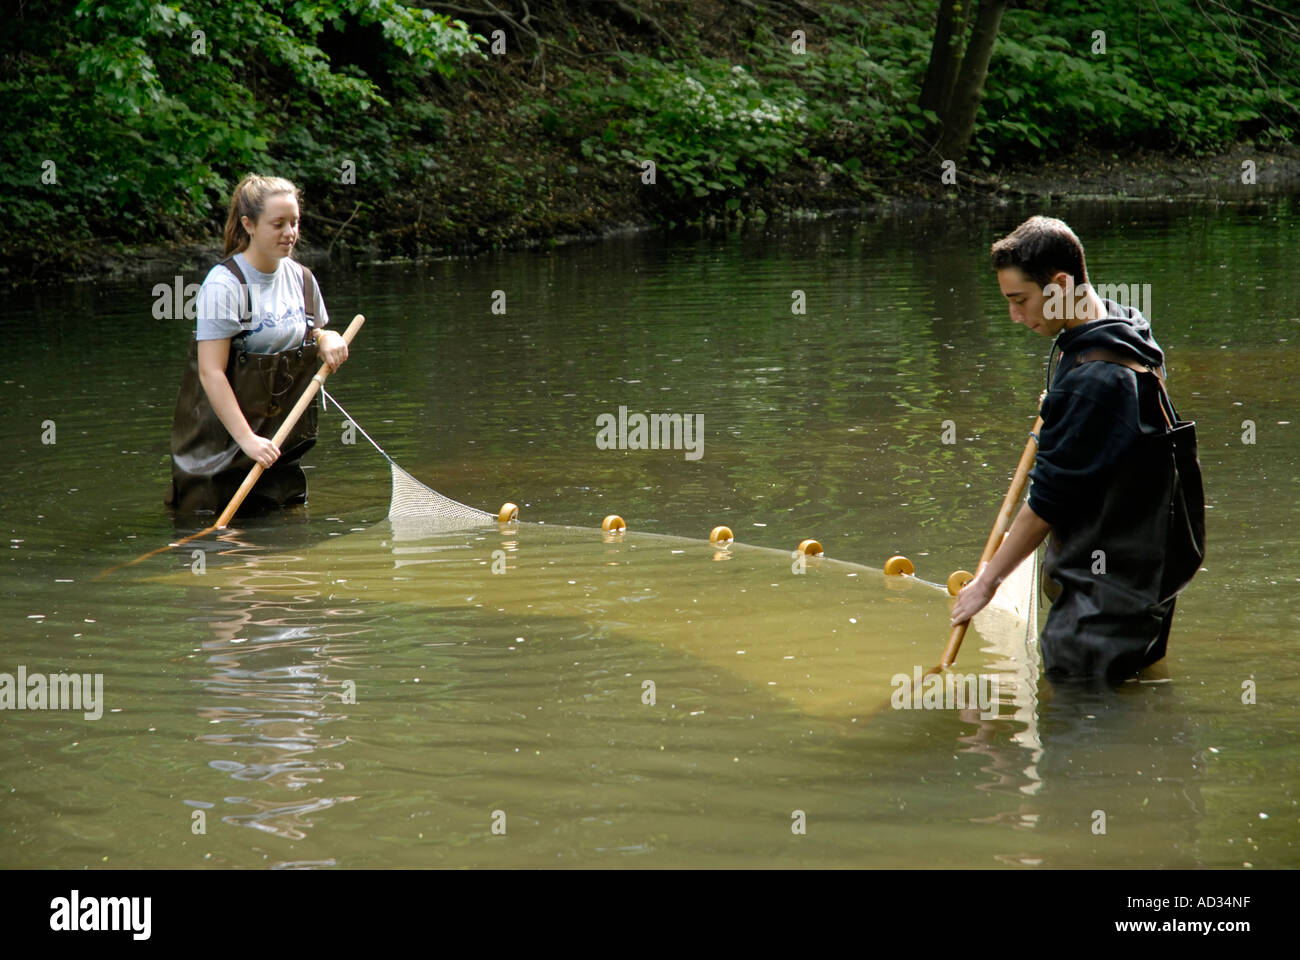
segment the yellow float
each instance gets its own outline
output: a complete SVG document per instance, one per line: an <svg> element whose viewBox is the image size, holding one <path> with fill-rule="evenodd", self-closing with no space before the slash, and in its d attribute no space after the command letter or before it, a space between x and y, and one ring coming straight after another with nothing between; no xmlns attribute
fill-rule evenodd
<svg viewBox="0 0 1300 960"><path fill-rule="evenodd" d="M974 579L974 575L963 569L959 569L950 574L947 580L947 589L950 595L957 596L961 589L969 582Z"/></svg>
<svg viewBox="0 0 1300 960"><path fill-rule="evenodd" d="M884 565L883 572L888 575L894 576L907 575L912 575L916 572L913 563L906 556L896 555L889 558Z"/></svg>

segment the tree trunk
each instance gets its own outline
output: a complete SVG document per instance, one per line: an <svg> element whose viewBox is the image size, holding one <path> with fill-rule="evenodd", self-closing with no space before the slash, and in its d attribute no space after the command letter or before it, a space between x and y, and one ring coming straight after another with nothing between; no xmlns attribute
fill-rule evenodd
<svg viewBox="0 0 1300 960"><path fill-rule="evenodd" d="M942 0L939 7L931 55L920 96L919 105L922 110L931 110L941 117L945 114L952 88L957 76L961 58L964 31L956 29L954 12L960 8L957 0Z"/></svg>
<svg viewBox="0 0 1300 960"><path fill-rule="evenodd" d="M966 50L947 111L942 116L943 128L938 147L941 159L960 161L968 148L980 102L991 56L997 37L1001 18L1009 0L980 0L974 29Z"/></svg>
<svg viewBox="0 0 1300 960"><path fill-rule="evenodd" d="M953 48L954 58L952 71L947 80L947 86L943 93L942 103L945 113L951 109L953 92L957 84L959 70L966 48L966 41L971 23L973 6L976 0L960 0L955 9L960 19L956 23L955 29L957 38Z"/></svg>

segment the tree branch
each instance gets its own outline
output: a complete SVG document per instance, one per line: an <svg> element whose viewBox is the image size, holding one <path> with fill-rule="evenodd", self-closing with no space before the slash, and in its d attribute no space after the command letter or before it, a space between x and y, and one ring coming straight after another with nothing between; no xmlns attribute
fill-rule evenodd
<svg viewBox="0 0 1300 960"><path fill-rule="evenodd" d="M363 205L363 201L358 201L352 213L347 220L342 223L327 247L326 256L328 258L335 243Z"/></svg>

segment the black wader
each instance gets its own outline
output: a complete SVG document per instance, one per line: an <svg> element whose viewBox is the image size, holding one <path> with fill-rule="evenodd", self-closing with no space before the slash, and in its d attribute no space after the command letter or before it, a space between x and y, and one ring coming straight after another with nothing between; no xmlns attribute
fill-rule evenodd
<svg viewBox="0 0 1300 960"><path fill-rule="evenodd" d="M1101 677L1114 684L1165 656L1177 596L1199 567L1204 555L1204 512L1194 422L1179 421L1157 372L1101 349L1083 354L1077 362L1096 360L1119 363L1140 372L1137 378L1143 428L1099 499L1082 505L1074 517L1054 524L1045 554L1042 583L1052 606L1040 640L1046 674L1053 679Z"/></svg>

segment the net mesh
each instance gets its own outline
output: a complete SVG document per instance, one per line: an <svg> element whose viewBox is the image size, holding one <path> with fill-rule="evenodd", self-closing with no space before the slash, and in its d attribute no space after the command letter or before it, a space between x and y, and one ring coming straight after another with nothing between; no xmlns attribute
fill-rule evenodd
<svg viewBox="0 0 1300 960"><path fill-rule="evenodd" d="M417 525L422 529L455 530L493 523L497 519L492 514L467 506L441 494L416 479L390 459L392 478L392 491L388 519L396 526L400 524L406 527Z"/></svg>
<svg viewBox="0 0 1300 960"><path fill-rule="evenodd" d="M416 479L396 463L337 401L321 387L322 404L332 403L390 464L392 488L388 518L399 538L416 537L426 534L470 529L495 522L497 517L484 511L468 506L443 495Z"/></svg>

